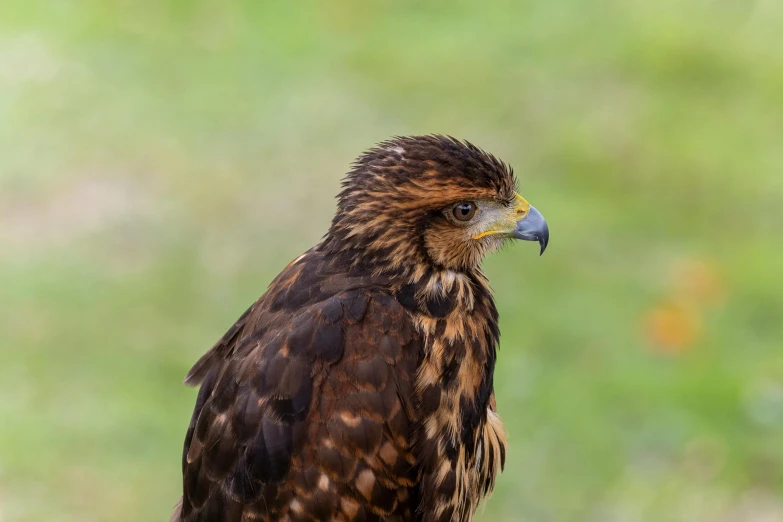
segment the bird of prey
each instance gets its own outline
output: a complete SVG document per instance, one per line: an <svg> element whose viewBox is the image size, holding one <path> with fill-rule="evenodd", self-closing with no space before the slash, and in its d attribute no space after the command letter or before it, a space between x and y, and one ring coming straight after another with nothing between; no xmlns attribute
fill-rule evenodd
<svg viewBox="0 0 783 522"><path fill-rule="evenodd" d="M493 378L499 334L498 315L488 282L480 267L482 258L511 239L538 241L543 254L550 233L542 215L517 192L515 175L506 164L470 143L438 135L393 138L360 155L343 181L335 217L322 241L287 265L261 296L187 374L186 383L200 388L185 440L182 462L184 492L171 520L182 522L314 521L470 522L479 502L490 493L504 464L507 439L495 405Z"/></svg>

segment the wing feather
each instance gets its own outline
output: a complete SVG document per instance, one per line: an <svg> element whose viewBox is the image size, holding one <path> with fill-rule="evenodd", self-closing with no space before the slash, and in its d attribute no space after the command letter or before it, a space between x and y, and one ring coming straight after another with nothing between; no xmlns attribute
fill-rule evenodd
<svg viewBox="0 0 783 522"><path fill-rule="evenodd" d="M420 349L409 319L394 297L356 287L305 306L297 297L297 311L287 311L279 296L268 300L275 305L267 307L262 297L188 374L188 383L202 383L186 441L183 458L184 492L180 521L240 521L242 517L267 520L283 516L314 519L371 520L414 511L411 501L418 474L410 440L412 412L408 404ZM324 298L323 293L312 289L306 295ZM295 290L289 286L284 292L290 297Z"/></svg>

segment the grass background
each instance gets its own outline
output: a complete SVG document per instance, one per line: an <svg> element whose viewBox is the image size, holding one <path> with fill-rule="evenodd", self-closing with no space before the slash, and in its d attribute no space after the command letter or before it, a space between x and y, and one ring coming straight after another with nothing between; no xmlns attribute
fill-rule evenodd
<svg viewBox="0 0 783 522"><path fill-rule="evenodd" d="M487 260L485 267L495 288L503 332L496 378L497 402L511 435L506 470L479 521L783 522L783 20L783 5L772 0L440 2L173 2L4 0L0 5L0 521L166 521L180 490L180 450L196 391L181 386L182 376L287 262L316 242L328 227L340 178L358 152L391 135L439 132L469 139L511 163L521 180L522 193L547 216L552 233L550 248L542 259L531 245L516 245Z"/></svg>

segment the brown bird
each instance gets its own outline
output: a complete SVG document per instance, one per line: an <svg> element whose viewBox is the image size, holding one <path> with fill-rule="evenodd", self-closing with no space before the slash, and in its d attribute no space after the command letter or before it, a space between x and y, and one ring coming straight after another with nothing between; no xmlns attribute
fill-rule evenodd
<svg viewBox="0 0 783 522"><path fill-rule="evenodd" d="M542 254L548 243L548 228L541 214L516 192L516 180L509 166L471 144L446 136L395 137L360 156L343 182L336 214L324 240L289 264L272 282L266 292L190 370L185 383L201 386L185 440L182 463L184 492L172 520L186 522L294 521L380 521L463 522L471 520L479 502L490 493L504 464L507 438L496 410L492 381L499 335L496 310L487 280L479 267L483 257L513 238L539 241Z"/></svg>

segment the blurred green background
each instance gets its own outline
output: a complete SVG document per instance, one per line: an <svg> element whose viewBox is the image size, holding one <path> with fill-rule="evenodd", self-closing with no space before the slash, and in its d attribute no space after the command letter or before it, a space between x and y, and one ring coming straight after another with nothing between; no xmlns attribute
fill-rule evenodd
<svg viewBox="0 0 783 522"><path fill-rule="evenodd" d="M440 132L470 140L514 165L525 196L547 215L553 238L544 258L531 245L513 245L484 264L496 291L503 332L495 388L511 442L505 472L479 520L546 522L766 522L783 520L783 5L773 0L438 2L144 2L93 0L0 1L0 521L166 521L180 492L180 451L196 392L180 384L191 364L215 341L286 263L319 240L328 227L340 178L360 151L392 135Z"/></svg>

